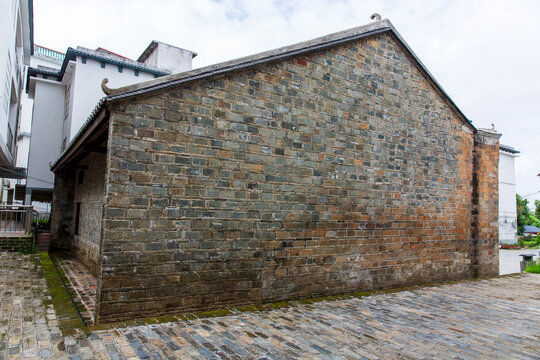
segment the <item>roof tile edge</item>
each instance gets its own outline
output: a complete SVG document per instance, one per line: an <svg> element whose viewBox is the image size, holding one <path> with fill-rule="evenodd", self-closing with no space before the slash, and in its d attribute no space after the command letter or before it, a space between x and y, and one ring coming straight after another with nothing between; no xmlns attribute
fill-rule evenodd
<svg viewBox="0 0 540 360"><path fill-rule="evenodd" d="M378 30L386 29L396 31L388 19L382 20L373 22L357 27L298 43L235 59L180 73L174 74L143 82L119 88L111 89L113 94L110 98L114 99L114 95L132 92L133 91L153 88L161 84L172 82L180 79L212 72L220 69L233 67L242 64L250 62L254 62L268 58L312 47L318 45L367 33Z"/></svg>

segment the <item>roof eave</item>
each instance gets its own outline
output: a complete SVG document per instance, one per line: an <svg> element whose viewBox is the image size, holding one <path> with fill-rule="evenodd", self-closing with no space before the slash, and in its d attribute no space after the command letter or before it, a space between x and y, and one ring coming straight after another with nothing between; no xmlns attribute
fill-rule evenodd
<svg viewBox="0 0 540 360"><path fill-rule="evenodd" d="M93 54L88 53L69 47L65 55L59 74L59 81L61 81L65 73L68 64L70 60L76 60L76 56L82 57L115 65L152 74L158 76L165 76L169 73L158 70L142 66L138 66L134 64L127 63L120 61L116 61L112 59Z"/></svg>
<svg viewBox="0 0 540 360"><path fill-rule="evenodd" d="M58 82L59 80L59 72L48 71L31 67L28 67L27 73L26 76L26 87L25 91L28 95L29 91L30 79L32 77L37 77L37 75L47 76L55 77Z"/></svg>
<svg viewBox="0 0 540 360"><path fill-rule="evenodd" d="M106 109L107 99L103 97L97 104L92 112L76 134L56 161L50 165L51 172L55 172L59 169L72 158L74 153L80 148L91 133L102 121L107 120L107 111Z"/></svg>
<svg viewBox="0 0 540 360"><path fill-rule="evenodd" d="M512 154L519 154L520 152L520 151L515 149L512 147L501 144L499 144L499 150L505 152Z"/></svg>

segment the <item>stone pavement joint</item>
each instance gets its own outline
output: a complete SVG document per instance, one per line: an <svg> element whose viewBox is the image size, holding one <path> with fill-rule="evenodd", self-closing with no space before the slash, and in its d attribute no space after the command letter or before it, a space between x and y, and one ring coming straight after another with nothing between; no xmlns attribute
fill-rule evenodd
<svg viewBox="0 0 540 360"><path fill-rule="evenodd" d="M55 323L54 308L46 304L49 298L38 267L33 256L1 253L0 283L6 291L2 294L2 304L0 322L0 359L19 358L32 359L242 359L400 359L445 358L540 359L540 331L536 320L540 314L540 275L532 274L458 283L362 297L312 303L295 302L296 306L261 312L236 312L228 316L100 330L84 335L62 337Z"/></svg>

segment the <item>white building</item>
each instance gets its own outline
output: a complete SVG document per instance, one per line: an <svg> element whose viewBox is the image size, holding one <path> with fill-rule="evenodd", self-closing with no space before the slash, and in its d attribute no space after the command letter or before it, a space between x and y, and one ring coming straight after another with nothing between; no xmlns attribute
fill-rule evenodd
<svg viewBox="0 0 540 360"><path fill-rule="evenodd" d="M30 136L32 123L33 99L31 99L26 91L24 91L21 97L21 115L19 124L17 140L16 144L17 148L16 153L16 167L27 168L29 147L30 143ZM46 67L59 70L62 64L65 54L34 44L32 53L29 65L31 68Z"/></svg>
<svg viewBox="0 0 540 360"><path fill-rule="evenodd" d="M517 220L516 197L515 160L520 152L513 148L505 145L500 145L499 150L499 243L504 244L512 244L517 242Z"/></svg>
<svg viewBox="0 0 540 360"><path fill-rule="evenodd" d="M40 65L29 68L27 76L27 93L33 101L32 126L28 162L28 175L25 192L25 203L29 204L33 201L51 201L54 177L48 165L58 158L79 130L91 113L100 99L105 96L101 85L104 78L108 79L107 87L120 87L148 80L175 72L182 72L191 69L191 60L196 54L190 51L153 41L143 53L137 62L101 48L93 50L80 47L68 49L58 70Z"/></svg>
<svg viewBox="0 0 540 360"><path fill-rule="evenodd" d="M29 64L30 57L33 47L33 9L31 0L2 0L0 4L0 112L0 200L5 203L9 198L6 192L7 178L21 178L20 174L23 170L15 168L16 142L17 132L20 116L21 95L23 87L23 77L24 66Z"/></svg>
<svg viewBox="0 0 540 360"><path fill-rule="evenodd" d="M16 146L15 167L20 170L25 169L25 173L28 166L28 158L30 145L33 105L33 100L28 95L26 91L23 91L21 96L20 113L20 119L17 132ZM29 66L34 68L41 67L46 67L59 70L65 54L34 44ZM10 179L10 190L15 188L14 202L21 202L24 201L26 180L16 180ZM44 210L39 205L38 210ZM25 81L26 75L23 79Z"/></svg>

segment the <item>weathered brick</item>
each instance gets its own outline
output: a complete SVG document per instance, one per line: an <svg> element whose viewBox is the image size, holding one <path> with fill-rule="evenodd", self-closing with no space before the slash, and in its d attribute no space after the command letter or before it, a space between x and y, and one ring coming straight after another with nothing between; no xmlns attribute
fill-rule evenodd
<svg viewBox="0 0 540 360"><path fill-rule="evenodd" d="M103 257L134 247L139 254L137 264L114 262L101 270L101 295L128 291L138 303L122 301L122 297L100 297L97 309L98 322L206 308L312 296L463 278L495 272L494 240L496 236L497 142L483 142L446 101L390 35L380 35L293 58L171 88L121 101L124 106L110 107L109 143L123 146L119 151L109 151L105 189L105 221L101 223ZM145 128L144 137L132 127Z"/></svg>

